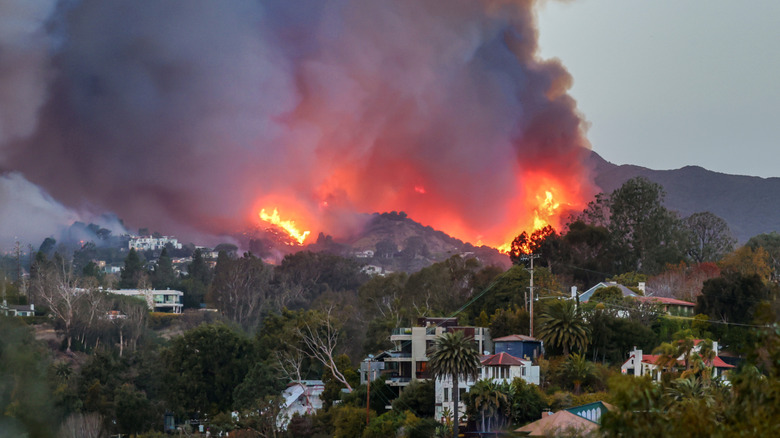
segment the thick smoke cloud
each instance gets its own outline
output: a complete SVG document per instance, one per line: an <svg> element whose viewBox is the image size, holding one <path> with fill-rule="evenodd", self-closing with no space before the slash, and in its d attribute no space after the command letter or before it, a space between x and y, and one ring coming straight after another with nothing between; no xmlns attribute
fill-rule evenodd
<svg viewBox="0 0 780 438"><path fill-rule="evenodd" d="M533 1L415 0L258 1L164 0L82 0L26 11L6 11L35 23L9 37L3 28L0 43L27 38L16 58L26 61L16 66L31 75L10 73L18 84L0 96L2 108L17 108L0 114L1 167L17 170L73 210L111 210L130 223L190 236L232 232L254 222L258 209L278 207L312 229L338 235L348 232L358 213L404 209L412 218L467 240L483 237L491 244L512 235L519 216L528 215L528 187L534 174L554 179L569 201L580 202L591 189L580 161L587 147L574 101L565 93L572 79L557 62L537 60ZM46 15L46 56L41 56L42 18ZM0 75L17 64L0 56Z"/></svg>

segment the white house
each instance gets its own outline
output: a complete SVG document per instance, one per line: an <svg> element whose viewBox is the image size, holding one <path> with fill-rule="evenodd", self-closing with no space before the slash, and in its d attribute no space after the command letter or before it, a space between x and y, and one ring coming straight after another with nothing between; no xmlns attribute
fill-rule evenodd
<svg viewBox="0 0 780 438"><path fill-rule="evenodd" d="M655 364L661 355L643 354L643 350L635 348L630 352L628 360L621 366L621 372L625 374L639 376L650 375L655 381L660 381L662 372L661 367ZM719 350L717 342L713 341L713 348L715 356L711 364L707 365L713 367L713 372L712 377L720 376L726 382L728 382L725 372L735 367L727 363L717 356ZM691 351L698 353L701 348L701 340L695 340L693 350ZM681 355L677 360L677 367L680 368L684 367L684 356Z"/></svg>
<svg viewBox="0 0 780 438"><path fill-rule="evenodd" d="M105 290L105 292L115 294L127 296L137 297L145 300L150 310L157 312L176 313L182 313L183 304L182 302L183 292L175 290L128 289L121 289L117 290Z"/></svg>
<svg viewBox="0 0 780 438"><path fill-rule="evenodd" d="M324 382L320 380L304 380L299 382L291 382L283 392L284 404L277 417L277 426L281 429L286 429L290 420L295 414L302 415L312 414L316 411L322 408L322 401L320 397L324 390Z"/></svg>
<svg viewBox="0 0 780 438"><path fill-rule="evenodd" d="M520 378L529 383L539 385L540 379L539 366L534 366L531 361L520 359L503 352L482 357L480 367L479 380L487 379L497 383L510 382L515 378ZM444 410L454 411L453 390L452 379L448 377L436 379L435 390L435 419L442 419ZM459 416L465 415L465 406L463 402L463 396L477 381L470 379L464 381L460 378L458 385L460 394L459 401Z"/></svg>
<svg viewBox="0 0 780 438"><path fill-rule="evenodd" d="M156 250L164 248L167 244L171 244L176 249L181 249L182 245L175 237L167 236L156 237L150 236L142 236L140 237L132 237L128 243L128 249L134 249L137 251Z"/></svg>

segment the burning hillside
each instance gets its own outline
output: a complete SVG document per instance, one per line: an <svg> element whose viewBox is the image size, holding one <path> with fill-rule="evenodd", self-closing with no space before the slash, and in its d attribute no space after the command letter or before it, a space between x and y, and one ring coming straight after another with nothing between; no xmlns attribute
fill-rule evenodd
<svg viewBox="0 0 780 438"><path fill-rule="evenodd" d="M594 191L582 163L588 147L575 101L567 94L572 79L558 62L538 59L533 0L434 0L240 1L135 2L127 0L42 1L47 7L25 8L25 0L14 0L4 13L27 25L0 35L0 76L0 108L16 108L11 112L0 112L0 167L17 170L70 208L114 211L129 224L144 224L186 236L226 234L263 222L277 224L301 244L322 232L336 236L348 235L363 224L365 213L397 210L461 240L498 247L506 246L520 231L557 223L566 210L579 209Z"/></svg>

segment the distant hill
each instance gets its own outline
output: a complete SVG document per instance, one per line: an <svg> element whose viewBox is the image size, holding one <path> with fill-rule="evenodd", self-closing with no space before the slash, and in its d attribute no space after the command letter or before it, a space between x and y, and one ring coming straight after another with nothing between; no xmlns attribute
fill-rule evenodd
<svg viewBox="0 0 780 438"><path fill-rule="evenodd" d="M349 238L337 239L321 233L315 242L302 247L294 244L284 233L276 232L271 228L258 228L244 233L240 239L246 242L250 251L270 261L280 262L283 256L290 253L305 250L335 254L346 257L354 257L366 264L378 266L387 271L415 272L434 263L443 261L455 255L477 258L483 265L494 265L508 268L511 264L509 257L493 248L482 246L478 247L452 237L429 226L425 226L408 217L405 212L393 212L368 214L365 226L358 232Z"/></svg>
<svg viewBox="0 0 780 438"><path fill-rule="evenodd" d="M727 221L736 238L743 243L753 236L774 231L780 231L780 178L767 178L732 175L715 172L696 166L688 166L673 170L655 170L633 165L616 165L605 160L593 151L589 159L594 172L596 184L606 193L611 192L633 177L642 176L663 186L666 192L665 204L668 209L677 211L683 218L697 212L709 211Z"/></svg>

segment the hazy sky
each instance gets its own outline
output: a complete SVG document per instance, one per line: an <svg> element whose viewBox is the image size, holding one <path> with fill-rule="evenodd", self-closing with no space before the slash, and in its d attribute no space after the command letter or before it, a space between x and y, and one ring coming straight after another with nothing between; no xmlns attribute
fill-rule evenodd
<svg viewBox="0 0 780 438"><path fill-rule="evenodd" d="M559 57L574 77L573 95L591 126L588 135L594 150L609 161L618 164L635 164L656 169L673 169L688 165L697 165L719 172L780 178L780 137L778 133L780 104L780 0L756 0L744 2L725 0L579 0L574 2L550 2L539 10L540 41L542 57Z"/></svg>

